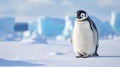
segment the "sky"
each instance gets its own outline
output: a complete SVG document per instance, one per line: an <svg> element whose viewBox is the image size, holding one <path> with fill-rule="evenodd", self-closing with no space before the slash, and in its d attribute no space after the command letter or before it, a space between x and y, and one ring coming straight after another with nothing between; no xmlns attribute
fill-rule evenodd
<svg viewBox="0 0 120 67"><path fill-rule="evenodd" d="M90 15L92 15L97 17L102 20L109 20L111 15L111 12L114 11L119 10L120 8L119 0L0 0L0 17L3 16L15 16L17 21L37 21L37 17L40 16L46 16L50 17L63 18L67 15L71 16L75 16L77 10L82 9L80 10L84 10Z"/></svg>

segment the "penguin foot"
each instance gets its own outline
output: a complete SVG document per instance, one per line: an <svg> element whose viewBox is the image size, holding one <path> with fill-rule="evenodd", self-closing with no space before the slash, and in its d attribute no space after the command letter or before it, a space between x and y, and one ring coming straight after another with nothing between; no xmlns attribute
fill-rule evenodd
<svg viewBox="0 0 120 67"><path fill-rule="evenodd" d="M82 58L84 56L80 55L78 56L75 57L77 58Z"/></svg>
<svg viewBox="0 0 120 67"><path fill-rule="evenodd" d="M82 56L76 56L76 58L84 58L93 57L89 55L84 55Z"/></svg>
<svg viewBox="0 0 120 67"><path fill-rule="evenodd" d="M78 55L80 56L76 56L76 58L87 58L92 56L89 55Z"/></svg>
<svg viewBox="0 0 120 67"><path fill-rule="evenodd" d="M78 52L77 56L75 57L78 58L82 58L84 56L82 54Z"/></svg>
<svg viewBox="0 0 120 67"><path fill-rule="evenodd" d="M91 55L84 55L83 58L87 58L92 56Z"/></svg>
<svg viewBox="0 0 120 67"><path fill-rule="evenodd" d="M96 53L94 54L92 55L94 56L98 56L100 55Z"/></svg>
<svg viewBox="0 0 120 67"><path fill-rule="evenodd" d="M76 56L76 58L82 58L82 56Z"/></svg>

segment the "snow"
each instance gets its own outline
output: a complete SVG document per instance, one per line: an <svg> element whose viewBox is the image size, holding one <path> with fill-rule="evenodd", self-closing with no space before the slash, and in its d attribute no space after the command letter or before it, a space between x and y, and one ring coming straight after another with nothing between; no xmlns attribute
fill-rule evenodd
<svg viewBox="0 0 120 67"><path fill-rule="evenodd" d="M25 31L24 33L23 31L23 37L26 38L30 37L30 32L29 31Z"/></svg>
<svg viewBox="0 0 120 67"><path fill-rule="evenodd" d="M43 36L39 34L38 30L36 30L36 32L35 30L30 38L30 36L26 37L24 37L22 41L24 42L31 43L47 43L46 40L47 39ZM27 35L29 34L25 34L23 35Z"/></svg>
<svg viewBox="0 0 120 67"><path fill-rule="evenodd" d="M120 40L119 39L115 40L100 40L100 44L98 52L100 56L98 57L82 58L75 58L75 55L73 51L72 45L67 41L63 41L51 40L52 41L46 44L36 43L38 44L33 44L17 41L7 42L9 41L0 42L0 66L26 66L26 67L30 66L47 67L89 67L114 67L112 66L119 67L120 65Z"/></svg>

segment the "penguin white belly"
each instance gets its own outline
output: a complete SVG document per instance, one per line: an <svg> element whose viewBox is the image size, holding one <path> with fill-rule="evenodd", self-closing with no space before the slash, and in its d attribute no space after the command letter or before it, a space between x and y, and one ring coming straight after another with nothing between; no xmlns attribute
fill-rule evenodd
<svg viewBox="0 0 120 67"><path fill-rule="evenodd" d="M73 30L72 40L73 42L72 41L73 45L73 46L75 53L79 53L77 52L81 53L85 53L89 55L92 55L95 51L95 45L94 41L93 34L92 30L91 30L89 22L85 21L86 22L79 22L75 23L75 26Z"/></svg>

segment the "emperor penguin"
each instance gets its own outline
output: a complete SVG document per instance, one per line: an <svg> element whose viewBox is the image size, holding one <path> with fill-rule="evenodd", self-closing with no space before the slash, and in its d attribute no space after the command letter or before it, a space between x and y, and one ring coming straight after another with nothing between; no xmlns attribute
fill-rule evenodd
<svg viewBox="0 0 120 67"><path fill-rule="evenodd" d="M77 16L76 14L76 19L74 23L74 27L72 32L71 41L72 45L73 43L73 48L76 55L76 58L85 58L95 56L99 56L97 52L99 44L99 39L98 32L97 28L95 24L84 10L79 10L76 12Z"/></svg>

